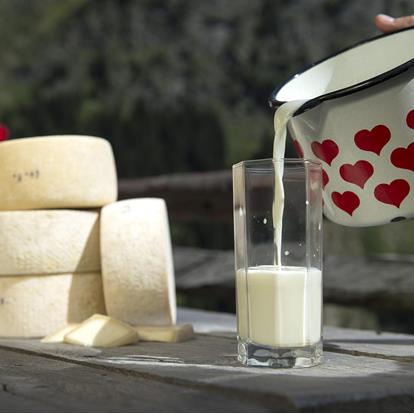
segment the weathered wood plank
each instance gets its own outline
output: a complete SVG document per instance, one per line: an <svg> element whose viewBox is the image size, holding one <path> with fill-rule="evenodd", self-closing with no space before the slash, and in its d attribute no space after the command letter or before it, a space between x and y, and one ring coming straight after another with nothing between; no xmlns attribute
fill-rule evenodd
<svg viewBox="0 0 414 414"><path fill-rule="evenodd" d="M235 359L236 343L234 338L214 337L199 334L194 340L179 344L165 344L143 343L132 346L109 349L96 349L87 351L83 348L66 345L41 344L36 341L1 341L0 348L20 349L38 358L41 354L47 359L54 358L67 363L77 364L86 370L85 381L100 384L100 378L86 375L89 370L101 369L108 374L109 380L122 373L130 381L132 377L145 378L149 383L154 382L166 383L198 390L207 390L210 394L208 398L212 401L220 395L230 395L237 400L242 396L252 403L261 404L262 409L276 411L280 410L319 411L341 409L365 411L367 404L371 404L379 411L383 405L390 411L404 411L414 408L414 364L388 360L326 352L324 365L310 369L296 370L275 370L263 368L248 368L240 366ZM131 388L122 389L120 400L128 400L128 392L147 392L139 384L131 382ZM148 391L148 403L144 408L151 410L151 400L159 402L161 398ZM101 394L106 392L106 385L97 385L91 392ZM116 377L109 385L115 389L108 394L113 397L120 379ZM222 403L220 411L227 411L228 407ZM59 377L52 377L53 382L60 384ZM83 379L78 385L80 390L83 385ZM39 367L33 367L33 376ZM164 390L156 385L160 393ZM193 404L194 400L187 402Z"/></svg>
<svg viewBox="0 0 414 414"><path fill-rule="evenodd" d="M414 336L394 333L378 333L371 331L349 329L345 329L334 327L324 327L324 334L325 338L324 343L324 349L334 352L340 352L355 355L364 355L374 357L398 360L399 361L409 361L414 363Z"/></svg>
<svg viewBox="0 0 414 414"><path fill-rule="evenodd" d="M324 261L324 298L326 302L376 307L382 309L414 311L414 263L408 262L397 263L389 261L376 260L362 257L353 257L327 256ZM205 250L201 249L175 247L174 252L174 257L176 268L176 280L177 288L184 291L204 287L219 287L227 289L234 289L234 251Z"/></svg>
<svg viewBox="0 0 414 414"><path fill-rule="evenodd" d="M353 355L376 357L408 362L414 362L414 335L409 335L383 332L379 333L368 330L347 329L330 326L324 326L324 349L333 352L345 353ZM181 323L193 323L197 332L209 333L226 337L234 337L237 331L235 315L194 309L179 308L178 313L178 318Z"/></svg>
<svg viewBox="0 0 414 414"><path fill-rule="evenodd" d="M232 214L232 183L231 170L198 173L182 173L136 179L123 179L119 181L119 199L125 199L139 197L160 197L165 199L167 203L170 216L175 219L187 220L188 219L198 219L202 220L211 219L220 219L231 220Z"/></svg>
<svg viewBox="0 0 414 414"><path fill-rule="evenodd" d="M201 310L186 308L178 308L177 313L177 323L183 324L188 323L193 324L195 332L202 333L225 333L227 337L230 335L234 337L237 329L236 324L236 316L233 314L218 312Z"/></svg>
<svg viewBox="0 0 414 414"><path fill-rule="evenodd" d="M231 411L269 411L270 409L258 399L249 400L240 393L226 395L207 384L196 388L188 384L175 384L167 379L165 381L153 380L144 375L126 375L118 370L103 369L97 365L93 367L65 361L0 349L0 370L1 374L0 401L0 411L15 412L96 412L168 412L197 411L208 412ZM282 407L289 408L282 400L278 401Z"/></svg>

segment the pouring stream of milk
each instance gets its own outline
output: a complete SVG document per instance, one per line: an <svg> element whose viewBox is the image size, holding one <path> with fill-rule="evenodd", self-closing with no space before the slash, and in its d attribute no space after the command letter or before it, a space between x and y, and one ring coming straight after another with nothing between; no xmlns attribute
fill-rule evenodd
<svg viewBox="0 0 414 414"><path fill-rule="evenodd" d="M303 105L307 100L296 100L294 101L286 102L275 111L274 124L275 133L273 151L273 159L280 162L275 165L275 181L274 200L272 210L272 214L274 230L274 240L276 249L275 260L275 264L279 269L282 265L281 260L282 236L282 228L284 205L284 196L283 177L284 167L283 160L285 153L287 130L287 124L297 109Z"/></svg>

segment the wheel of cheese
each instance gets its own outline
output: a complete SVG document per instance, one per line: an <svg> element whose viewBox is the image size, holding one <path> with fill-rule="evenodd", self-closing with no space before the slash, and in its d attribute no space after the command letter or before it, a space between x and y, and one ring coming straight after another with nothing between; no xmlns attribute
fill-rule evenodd
<svg viewBox="0 0 414 414"><path fill-rule="evenodd" d="M22 276L0 277L0 337L41 337L52 333L69 323L80 323L95 313L104 313L105 311L102 288L102 282L100 273L86 273L84 274L73 274L46 276Z"/></svg>
<svg viewBox="0 0 414 414"><path fill-rule="evenodd" d="M89 272L100 272L99 229L99 213L91 211L65 210L36 210L32 211L22 211L0 212L0 275L22 275L59 274Z"/></svg>
<svg viewBox="0 0 414 414"><path fill-rule="evenodd" d="M176 302L172 250L166 205L163 199L145 198L117 202L103 208L101 214L101 263L105 302L108 315L133 325L170 325L175 323L176 317Z"/></svg>
<svg viewBox="0 0 414 414"><path fill-rule="evenodd" d="M0 210L18 210L60 208L87 208L100 207L115 201L117 197L117 181L115 164L112 149L108 141L101 138L82 136L62 135L64 136L53 136L26 138L1 142L0 148Z"/></svg>

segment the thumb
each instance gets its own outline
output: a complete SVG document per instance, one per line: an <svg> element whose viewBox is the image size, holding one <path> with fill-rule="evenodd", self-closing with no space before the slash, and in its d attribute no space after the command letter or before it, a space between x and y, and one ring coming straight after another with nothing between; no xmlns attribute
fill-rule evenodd
<svg viewBox="0 0 414 414"><path fill-rule="evenodd" d="M394 18L390 16L382 14L378 14L375 19L375 23L378 29L384 33L391 32L405 28L414 26L414 15L401 17L399 18Z"/></svg>

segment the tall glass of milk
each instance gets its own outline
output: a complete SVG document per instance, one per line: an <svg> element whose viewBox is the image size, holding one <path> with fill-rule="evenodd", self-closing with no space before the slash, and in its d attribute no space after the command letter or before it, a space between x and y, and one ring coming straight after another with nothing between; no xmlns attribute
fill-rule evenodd
<svg viewBox="0 0 414 414"><path fill-rule="evenodd" d="M320 364L322 356L322 172L319 162L300 159L265 159L240 162L233 167L234 226L238 337L238 360L247 365L277 367L307 367Z"/></svg>

